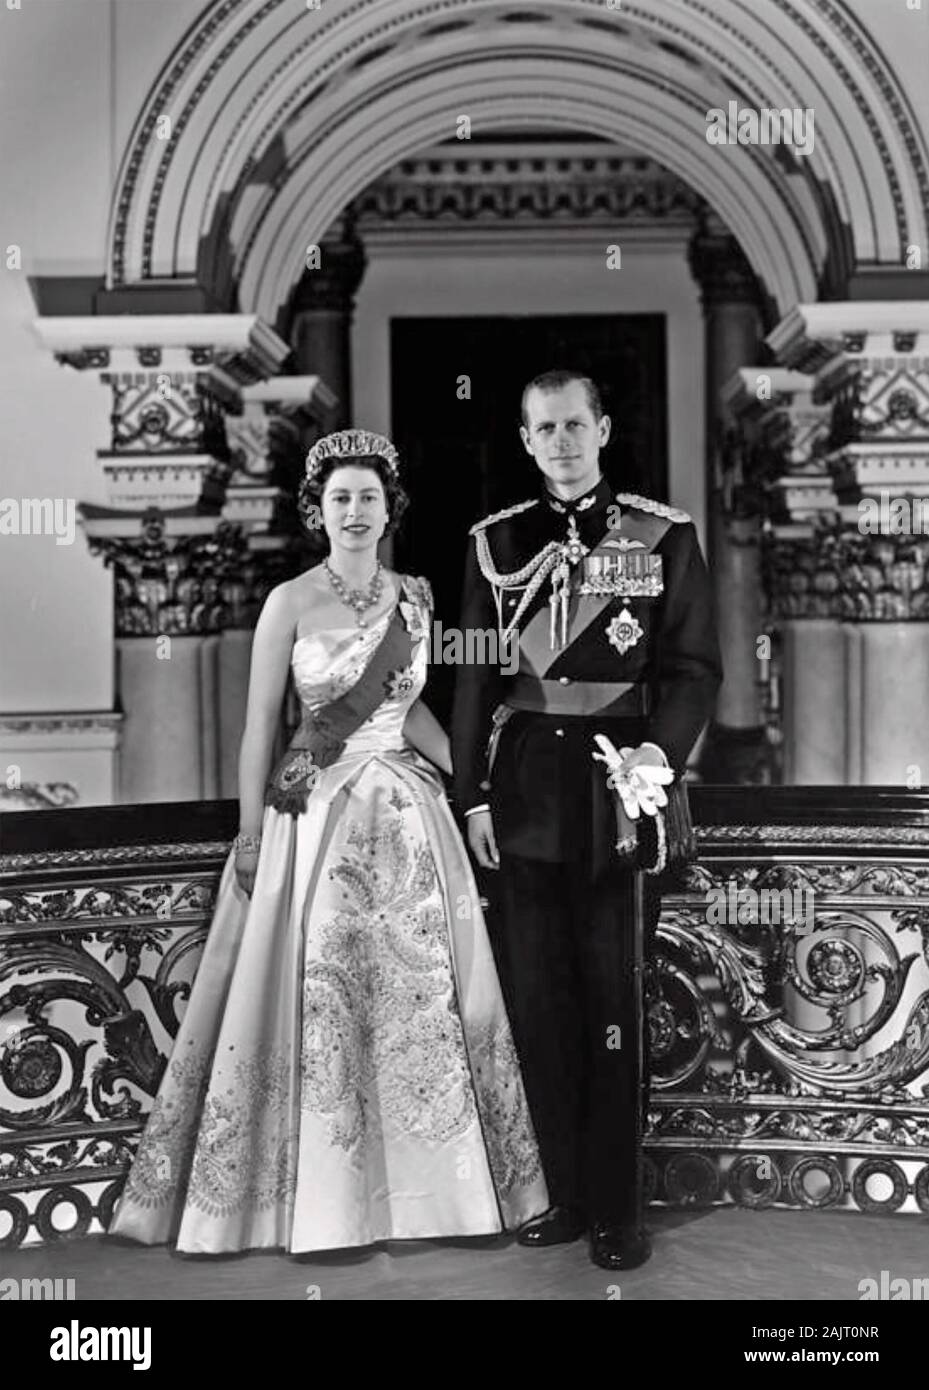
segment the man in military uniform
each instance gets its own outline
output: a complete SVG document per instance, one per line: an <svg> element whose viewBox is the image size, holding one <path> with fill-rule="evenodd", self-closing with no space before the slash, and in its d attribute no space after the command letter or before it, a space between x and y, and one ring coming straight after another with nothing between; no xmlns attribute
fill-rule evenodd
<svg viewBox="0 0 929 1390"><path fill-rule="evenodd" d="M498 870L494 943L552 1203L552 1209L519 1232L521 1243L540 1246L572 1241L589 1229L593 1261L609 1269L635 1268L651 1253L641 1213L639 1137L647 1078L641 1011L634 946L637 875L617 853L617 813L605 766L594 759L596 734L605 735L622 754L622 775L637 767L668 765L679 776L713 705L721 674L709 580L693 524L685 513L641 497L612 491L598 464L611 427L593 382L574 372L547 372L524 389L522 441L543 475L541 494L472 526L463 591L462 630L499 631L502 641L518 642L518 670L475 663L458 668L452 723L452 746L457 802L466 816L471 851L482 868ZM649 895L649 939L657 921L657 897ZM504 649L499 663L514 669Z"/></svg>

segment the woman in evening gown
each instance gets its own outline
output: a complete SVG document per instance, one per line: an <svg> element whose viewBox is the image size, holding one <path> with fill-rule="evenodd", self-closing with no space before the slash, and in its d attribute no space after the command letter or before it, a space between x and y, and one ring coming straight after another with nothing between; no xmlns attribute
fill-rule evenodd
<svg viewBox="0 0 929 1390"><path fill-rule="evenodd" d="M321 519L331 546L327 561L271 591L256 627L239 772L240 832L222 871L211 928L171 1056L110 1228L111 1233L201 1254L274 1246L296 1253L414 1238L483 1235L517 1227L549 1206L536 1143L473 874L437 769L451 772L447 736L422 701L433 609L427 581L390 573L377 561L377 543L395 525L405 506L394 448L384 437L353 429L328 436L311 449L300 495L301 515ZM301 701L302 722L284 758L272 769L271 749L289 673Z"/></svg>

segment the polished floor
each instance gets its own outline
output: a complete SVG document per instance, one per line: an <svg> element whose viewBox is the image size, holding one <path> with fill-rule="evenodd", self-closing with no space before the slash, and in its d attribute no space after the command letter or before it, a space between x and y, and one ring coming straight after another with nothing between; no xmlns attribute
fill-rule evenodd
<svg viewBox="0 0 929 1390"><path fill-rule="evenodd" d="M860 1300L859 1282L867 1278L929 1278L929 1221L921 1217L891 1217L779 1211L758 1213L728 1207L698 1212L650 1211L655 1251L648 1265L617 1278L590 1264L585 1241L546 1250L526 1250L510 1238L394 1244L365 1251L291 1257L279 1252L216 1257L177 1256L165 1248L144 1248L121 1241L91 1238L18 1251L0 1251L0 1276L74 1278L76 1299L133 1300L425 1300L700 1300Z"/></svg>

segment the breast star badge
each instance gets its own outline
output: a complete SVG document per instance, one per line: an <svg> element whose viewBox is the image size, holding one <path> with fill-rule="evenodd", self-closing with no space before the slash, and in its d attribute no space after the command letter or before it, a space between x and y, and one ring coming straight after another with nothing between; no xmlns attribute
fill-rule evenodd
<svg viewBox="0 0 929 1390"><path fill-rule="evenodd" d="M635 619L628 609L624 607L618 616L614 617L606 628L606 634L610 643L623 655L631 648L636 645L643 635L643 629L639 622Z"/></svg>

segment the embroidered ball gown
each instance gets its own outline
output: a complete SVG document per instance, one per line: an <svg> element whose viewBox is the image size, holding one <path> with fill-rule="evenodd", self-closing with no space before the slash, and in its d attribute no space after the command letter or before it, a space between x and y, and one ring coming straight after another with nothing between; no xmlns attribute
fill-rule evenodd
<svg viewBox="0 0 929 1390"><path fill-rule="evenodd" d="M520 1074L471 868L437 773L403 740L403 720L425 684L431 614L428 584L404 577L399 607L367 628L339 626L297 639L290 662L305 716L354 688L392 622L405 628L411 664L385 684L382 701L317 778L303 810L292 816L266 804L254 888L250 900L237 885L231 853L222 872L211 929L170 1060L109 1231L148 1243L174 1241L182 1252L215 1252L277 1246L294 1253L398 1239L486 1234L516 1227L546 1209L548 1200Z"/></svg>

